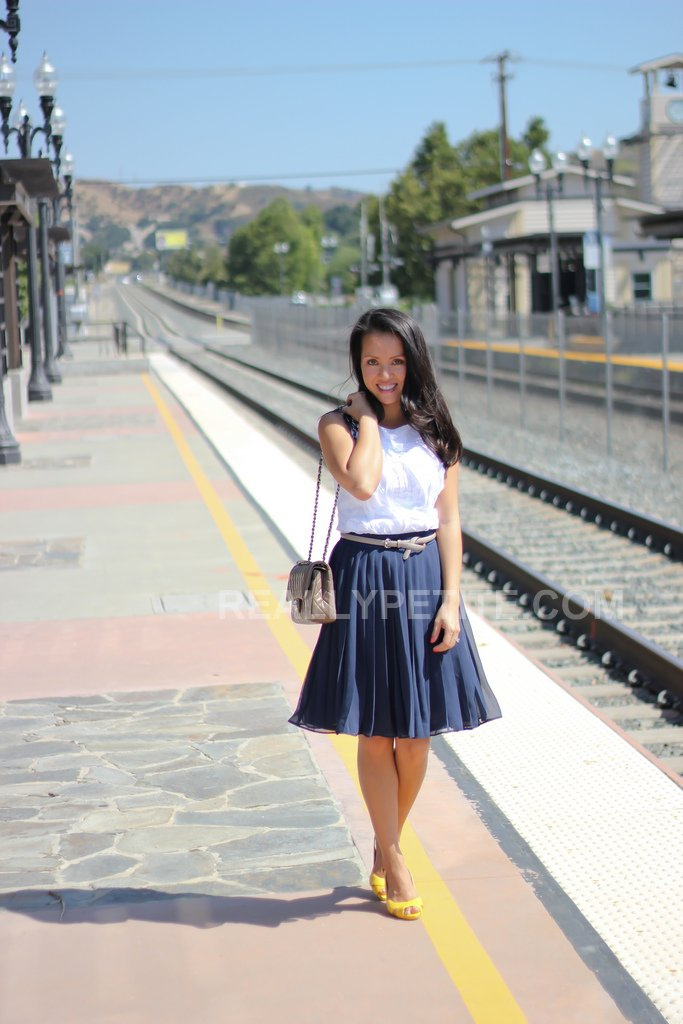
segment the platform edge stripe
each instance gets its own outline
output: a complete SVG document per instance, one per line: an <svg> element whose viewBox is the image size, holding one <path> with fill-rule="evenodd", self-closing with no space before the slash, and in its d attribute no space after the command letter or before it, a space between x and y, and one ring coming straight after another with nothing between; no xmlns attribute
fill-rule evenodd
<svg viewBox="0 0 683 1024"><path fill-rule="evenodd" d="M284 615L277 599L211 483L201 468L152 380L149 375L143 375L143 380L164 422L228 549L275 637L292 664L299 677L303 679L310 656L310 650L294 628L289 618Z"/></svg>
<svg viewBox="0 0 683 1024"><path fill-rule="evenodd" d="M500 974L468 924L449 890L434 868L412 827L407 825L404 831L404 842L412 860L417 866L416 874L433 897L432 921L423 918L427 932L436 952L471 1013L475 1024L526 1024L526 1019ZM260 594L259 606L265 611L267 624L300 677L304 676L311 653L287 617L279 616L280 608L257 563L236 528L208 478L204 473L150 376L145 374L143 380L185 464L240 571L249 585L258 583ZM332 735L331 739L347 770L358 786L352 738Z"/></svg>
<svg viewBox="0 0 683 1024"><path fill-rule="evenodd" d="M509 345L502 343L488 343L484 341L463 341L452 340L443 342L445 348L462 348L474 351L485 351L488 347L493 351L506 354L518 355L522 349L525 355L556 360L560 358L560 352L525 344L521 350L519 344ZM646 356L612 355L611 364L639 368L662 370L661 357L650 357ZM606 363L606 356L602 353L564 351L564 358L569 361L600 363ZM683 372L683 361L674 359L667 362L667 367L670 372Z"/></svg>
<svg viewBox="0 0 683 1024"><path fill-rule="evenodd" d="M473 806L487 829L508 858L515 866L587 967L627 1020L636 1021L640 1024L667 1024L666 1018L641 986L631 975L608 944L578 906L559 884L531 846L441 734L433 745L434 755L440 760L449 776Z"/></svg>
<svg viewBox="0 0 683 1024"><path fill-rule="evenodd" d="M415 830L407 822L401 838L401 845L411 866L418 891L425 901L425 911L421 920L433 946L465 1004L475 1024L527 1024L527 1019L499 971L474 932L450 890L433 865ZM352 737L331 734L330 738L359 792L361 792Z"/></svg>

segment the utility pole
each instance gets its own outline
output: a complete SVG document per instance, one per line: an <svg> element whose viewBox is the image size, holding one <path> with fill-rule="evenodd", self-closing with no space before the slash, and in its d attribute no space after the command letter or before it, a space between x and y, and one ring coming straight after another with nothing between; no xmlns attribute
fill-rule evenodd
<svg viewBox="0 0 683 1024"><path fill-rule="evenodd" d="M506 50L498 54L483 59L483 63L495 63L498 70L493 79L498 82L499 90L499 149L500 177L502 182L509 180L511 176L511 164L507 123L507 113L506 82L513 76L507 72L507 63L518 59L509 52Z"/></svg>
<svg viewBox="0 0 683 1024"><path fill-rule="evenodd" d="M507 72L507 65L509 61L520 60L507 50L484 59L483 63L496 63L498 72L493 76L499 87L499 166L501 183L511 179L512 164L510 152L507 122L507 108L506 83L513 76ZM508 284L508 310L512 313L516 311L515 257L513 253L506 256L506 273Z"/></svg>
<svg viewBox="0 0 683 1024"><path fill-rule="evenodd" d="M390 285L389 268L391 257L389 251L389 236L388 223L385 216L383 195L379 196L379 210L381 241L381 252L380 261L382 269L382 285L384 289Z"/></svg>
<svg viewBox="0 0 683 1024"><path fill-rule="evenodd" d="M368 270L367 263L367 253L368 229L366 201L361 201L360 228L361 267L360 274L360 278L361 288L365 291L367 287Z"/></svg>

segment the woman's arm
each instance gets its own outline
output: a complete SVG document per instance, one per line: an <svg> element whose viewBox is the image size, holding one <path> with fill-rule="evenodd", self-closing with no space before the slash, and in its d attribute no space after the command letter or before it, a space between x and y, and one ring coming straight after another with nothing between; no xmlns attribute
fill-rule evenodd
<svg viewBox="0 0 683 1024"><path fill-rule="evenodd" d="M346 490L359 500L366 500L370 498L378 486L382 470L382 453L377 420L363 392L358 392L348 397L350 401L343 411L352 417L358 422L358 435L355 444L341 413L336 411L325 414L319 422L318 429L321 448L325 462L336 481Z"/></svg>
<svg viewBox="0 0 683 1024"><path fill-rule="evenodd" d="M459 622L460 580L462 560L462 541L458 497L458 463L448 468L443 489L436 503L439 519L437 538L441 567L443 596L441 604L436 614L430 642L435 643L443 633L441 641L433 648L435 652L443 652L454 646L458 639L460 629Z"/></svg>

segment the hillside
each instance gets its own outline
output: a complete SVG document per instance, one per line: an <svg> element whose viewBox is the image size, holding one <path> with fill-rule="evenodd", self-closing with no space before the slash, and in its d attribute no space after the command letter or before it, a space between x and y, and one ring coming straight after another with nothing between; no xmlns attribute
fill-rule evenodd
<svg viewBox="0 0 683 1024"><path fill-rule="evenodd" d="M76 183L75 196L78 208L79 230L82 239L98 241L113 227L130 231L130 239L121 246L121 252L139 252L150 233L163 226L186 228L192 242L226 244L234 230L250 220L277 197L286 197L296 210L314 204L324 211L339 206L355 206L363 197L362 193L339 188L297 190L275 185L252 185L222 184L199 187L176 185L162 185L151 187L131 187L105 181L80 180Z"/></svg>

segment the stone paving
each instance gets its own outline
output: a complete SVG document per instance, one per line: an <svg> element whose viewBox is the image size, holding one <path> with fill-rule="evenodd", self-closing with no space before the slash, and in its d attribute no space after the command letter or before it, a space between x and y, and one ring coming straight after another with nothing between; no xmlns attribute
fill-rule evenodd
<svg viewBox="0 0 683 1024"><path fill-rule="evenodd" d="M359 884L365 872L337 804L314 761L304 735L286 723L290 708L278 683L259 683L149 692L113 693L84 697L19 700L0 705L0 847L0 908L25 909L58 904L63 908L94 903L155 899L186 893L227 896L293 892Z"/></svg>

